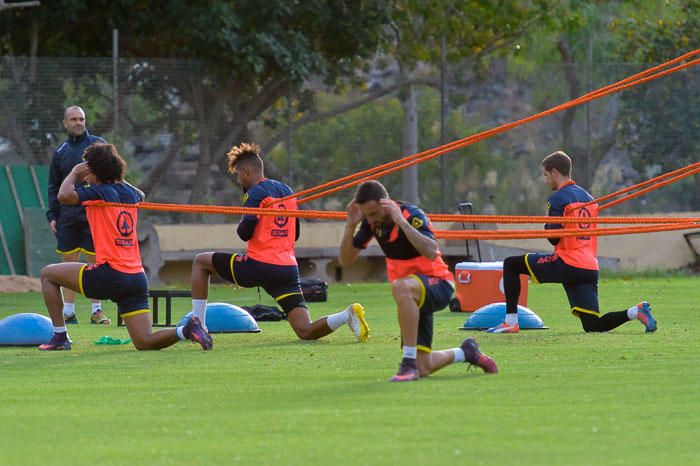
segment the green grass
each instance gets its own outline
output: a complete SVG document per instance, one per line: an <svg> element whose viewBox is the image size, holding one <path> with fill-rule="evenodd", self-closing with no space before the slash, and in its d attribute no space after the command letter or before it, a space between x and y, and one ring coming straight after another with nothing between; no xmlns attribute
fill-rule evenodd
<svg viewBox="0 0 700 466"><path fill-rule="evenodd" d="M588 465L700 464L696 441L699 430L700 334L696 304L700 280L692 277L660 277L635 279L604 279L600 285L602 307L607 310L621 310L645 298L651 300L660 331L646 336L636 321L607 334L583 334L578 320L569 315L564 293L559 285L531 285L529 305L552 329L497 336L458 330L468 315L444 311L435 315L435 349L456 347L465 336L477 335L483 350L496 358L502 372L494 377L467 370L466 365L450 366L427 379L405 384L391 384L386 381L395 371L401 356L394 308L387 284L331 285L328 303L311 303L315 318L360 300L366 307L373 336L367 344L357 345L347 327L318 342L299 342L286 322L261 323L261 334L215 335L214 352L204 352L187 342L159 352L138 352L130 346L96 346L91 342L103 335L126 337L124 328L99 328L83 324L69 328L75 346L72 352L45 354L31 348L0 348L0 463L11 465L71 464L76 465L158 465L183 464L300 465L391 464ZM0 318L18 312L45 312L39 293L0 294ZM257 291L214 287L210 299L245 305L258 302ZM80 322L88 322L88 300L78 299ZM174 299L178 317L190 309L188 299ZM106 309L113 319L116 313L111 302Z"/></svg>

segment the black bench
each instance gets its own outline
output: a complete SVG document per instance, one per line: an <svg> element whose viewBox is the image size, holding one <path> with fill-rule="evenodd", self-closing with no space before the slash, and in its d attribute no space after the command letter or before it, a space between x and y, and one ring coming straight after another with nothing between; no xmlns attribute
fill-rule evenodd
<svg viewBox="0 0 700 466"><path fill-rule="evenodd" d="M175 326L172 323L172 298L191 298L191 291L187 290L150 290L149 295L152 299L152 325L155 327L164 327ZM159 323L159 298L165 298L165 304L166 308L165 313L165 323ZM117 324L119 326L123 326L123 320L119 314Z"/></svg>

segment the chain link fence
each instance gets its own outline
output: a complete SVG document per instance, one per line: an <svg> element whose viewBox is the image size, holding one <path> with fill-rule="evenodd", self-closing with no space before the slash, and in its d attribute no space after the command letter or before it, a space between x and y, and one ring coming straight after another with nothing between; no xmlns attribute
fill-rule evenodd
<svg viewBox="0 0 700 466"><path fill-rule="evenodd" d="M48 164L53 150L66 138L62 120L64 107L77 104L86 110L88 130L116 144L129 163L129 180L145 188L151 202L240 205L240 194L223 163L231 127L245 128L232 143L253 139L266 149L267 174L301 190L402 157L405 92L398 90L346 112L333 114L335 110L391 84L391 78L372 80L366 92L355 91L340 95L309 83L302 92L290 92L251 120L216 95L237 90L215 89L198 62L157 59L121 59L115 69L112 59L39 58L35 60L0 57L0 158L3 164ZM543 119L419 165L418 201L427 212L456 212L459 202L473 202L475 213L542 214L548 193L540 175L539 161L554 150L563 149L574 158L574 178L598 196L697 160L700 117L700 69L690 69ZM416 85L417 134L418 150L425 150L533 114L643 70L635 64L545 65L530 69L510 69L506 61L495 61L488 71L475 75L449 71L443 93L446 108L441 119L441 90L438 86ZM691 178L614 209L615 215L637 212L696 210L700 196L700 182ZM342 210L352 195L349 190L304 205L310 208ZM401 173L382 178L394 198L403 197ZM296 123L309 112L309 102L330 115L299 127ZM151 213L145 215L166 222L182 221L184 215ZM199 217L196 221L217 222L237 220L213 215Z"/></svg>

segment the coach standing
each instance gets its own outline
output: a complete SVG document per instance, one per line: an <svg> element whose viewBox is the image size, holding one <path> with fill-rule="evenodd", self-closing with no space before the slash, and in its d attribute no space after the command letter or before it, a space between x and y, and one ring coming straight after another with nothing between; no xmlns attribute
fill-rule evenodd
<svg viewBox="0 0 700 466"><path fill-rule="evenodd" d="M57 193L63 181L77 164L83 162L82 156L86 148L96 143L105 143L106 141L100 137L89 134L86 128L85 112L79 106L70 106L64 110L63 124L68 134L68 138L54 152L51 163L49 176L48 193L49 209L46 215L51 229L57 238L57 252L62 255L63 262L78 262L82 251L88 263L95 263L95 251L91 233L84 207L77 205L73 206L61 205L57 199ZM68 289L63 289L64 297L64 306L63 310L66 323L78 324L75 312L75 292ZM91 323L96 324L108 325L112 323L102 311L100 301L93 299Z"/></svg>

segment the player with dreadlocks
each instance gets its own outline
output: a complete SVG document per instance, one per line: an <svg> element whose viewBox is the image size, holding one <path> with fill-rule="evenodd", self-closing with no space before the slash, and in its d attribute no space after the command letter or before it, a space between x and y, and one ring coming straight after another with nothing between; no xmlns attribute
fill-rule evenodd
<svg viewBox="0 0 700 466"><path fill-rule="evenodd" d="M243 216L237 228L237 235L248 244L246 254L235 254L220 252L198 253L193 262L191 280L193 314L206 324L206 307L208 296L210 275L216 274L238 287L262 287L283 309L292 328L301 340L314 340L326 336L345 324L349 325L360 342L368 340L369 332L362 305L355 303L337 313L312 321L301 289L299 272L293 245L300 235L300 223L298 218L248 214ZM256 208L264 206L291 211L297 209L296 199L280 200L293 194L292 188L281 182L265 178L263 162L258 144L244 143L234 147L227 153L228 171L237 176L237 181L244 194L243 201L245 207Z"/></svg>

